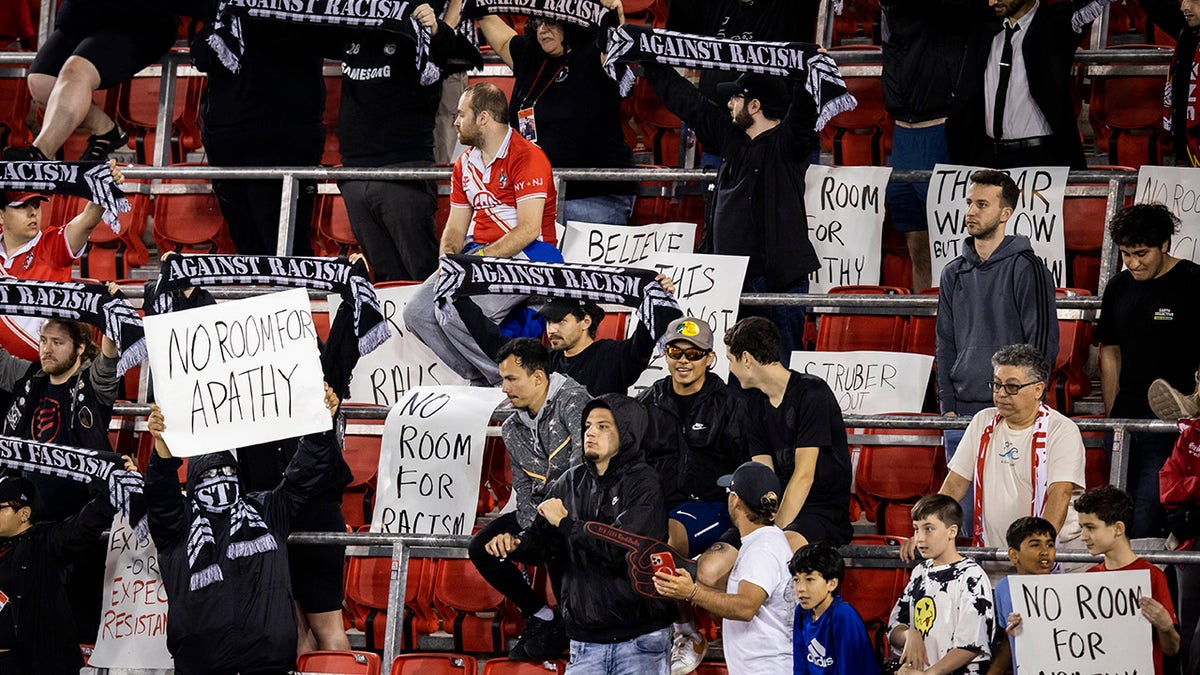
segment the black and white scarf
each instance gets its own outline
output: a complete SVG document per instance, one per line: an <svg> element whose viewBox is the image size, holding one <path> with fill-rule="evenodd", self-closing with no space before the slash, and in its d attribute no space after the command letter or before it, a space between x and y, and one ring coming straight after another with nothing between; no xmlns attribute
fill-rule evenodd
<svg viewBox="0 0 1200 675"><path fill-rule="evenodd" d="M615 80L617 63L649 61L671 66L769 74L802 80L807 91L812 95L817 107L816 129L821 130L830 119L857 106L857 100L847 89L837 65L829 55L821 52L818 45L800 42L772 42L740 41L662 30L636 24L627 24L607 30L604 67Z"/></svg>
<svg viewBox="0 0 1200 675"><path fill-rule="evenodd" d="M121 291L111 295L105 285L79 282L57 282L5 279L0 279L0 314L42 318L52 318L79 321L98 327L117 347L119 354L117 372L119 376L146 359L147 351L142 320Z"/></svg>
<svg viewBox="0 0 1200 675"><path fill-rule="evenodd" d="M417 42L416 66L423 86L432 85L441 78L440 70L430 62L430 32L411 17L412 11L422 3L406 0L374 0L370 2L355 0L220 0L207 43L227 69L234 73L239 72L244 48L242 17L299 23L382 30L407 36Z"/></svg>
<svg viewBox="0 0 1200 675"><path fill-rule="evenodd" d="M462 12L465 19L472 19L495 14L506 14L538 17L586 28L594 28L607 25L616 25L617 14L596 0L464 0Z"/></svg>
<svg viewBox="0 0 1200 675"><path fill-rule="evenodd" d="M209 516L210 512L192 499L192 519L187 542L187 551L190 573L189 589L195 591L224 579L217 557L216 544ZM273 535L257 511L243 499L239 500L227 509L230 522L230 539L225 552L226 558L231 560L276 550L278 545Z"/></svg>
<svg viewBox="0 0 1200 675"><path fill-rule="evenodd" d="M606 266L540 262L466 255L447 255L442 258L441 271L435 290L435 303L439 321L445 322L454 297L493 294L515 294L541 297L582 299L597 303L618 304L634 308L638 318L656 336L661 335L669 323L682 315L678 301L656 281L657 272L634 267Z"/></svg>
<svg viewBox="0 0 1200 675"><path fill-rule="evenodd" d="M100 206L104 211L102 219L117 234L120 230L118 214L130 211L132 207L121 189L113 181L111 170L107 163L89 162L21 161L17 162L0 162L0 191L23 191L69 195L83 198Z"/></svg>
<svg viewBox="0 0 1200 675"><path fill-rule="evenodd" d="M360 356L371 352L391 337L391 328L384 319L381 306L367 275L365 264L361 261L352 264L345 259L238 255L170 255L162 263L148 311L158 315L174 311L175 292L194 286L202 287L222 285L245 286L262 285L314 289L337 293L342 296L343 306L352 312L353 326Z"/></svg>
<svg viewBox="0 0 1200 675"><path fill-rule="evenodd" d="M62 478L85 484L100 484L107 485L110 504L141 532L146 529L145 510L140 498L134 501L134 496L142 496L143 480L140 474L124 469L124 458L116 452L85 449L0 435L0 467L18 471Z"/></svg>

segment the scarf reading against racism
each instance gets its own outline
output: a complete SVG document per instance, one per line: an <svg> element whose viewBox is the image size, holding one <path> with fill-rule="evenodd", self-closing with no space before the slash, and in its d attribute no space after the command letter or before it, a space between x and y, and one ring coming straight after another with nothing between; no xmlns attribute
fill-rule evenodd
<svg viewBox="0 0 1200 675"><path fill-rule="evenodd" d="M816 129L821 130L829 120L840 113L852 110L857 106L857 100L848 91L836 63L815 44L801 43L739 41L654 29L646 26L627 24L608 30L604 66L612 78L616 78L614 67L617 63L650 61L672 66L770 74L801 80L817 105Z"/></svg>
<svg viewBox="0 0 1200 675"><path fill-rule="evenodd" d="M128 212L132 208L121 189L113 182L111 171L107 163L91 162L24 161L20 162L0 162L0 191L24 191L75 196L83 198L100 206L104 210L103 221L111 227L114 233L120 233L118 214Z"/></svg>
<svg viewBox="0 0 1200 675"><path fill-rule="evenodd" d="M606 25L616 25L617 19L616 14L596 0L464 0L462 12L464 18L473 19L492 14L507 14L539 17L586 28L593 28Z"/></svg>
<svg viewBox="0 0 1200 675"><path fill-rule="evenodd" d="M1031 466L1031 483L1033 490L1033 501L1030 516L1043 517L1048 486L1047 433L1050 414L1050 409L1045 403L1041 403L1038 408L1032 439ZM1003 418L998 412L985 428L981 435L973 481L974 527L973 546L1001 546L1000 542L985 542L983 526L983 476L988 450L995 427Z"/></svg>
<svg viewBox="0 0 1200 675"><path fill-rule="evenodd" d="M5 436L0 436L0 467L23 472L33 473L67 479L84 484L107 484L110 504L132 523L136 523L135 529L142 530L146 527L145 511L140 499L134 501L133 496L142 494L143 481L140 474L125 470L123 457L115 452L84 449Z"/></svg>
<svg viewBox="0 0 1200 675"><path fill-rule="evenodd" d="M97 327L116 345L119 353L117 371L118 377L145 359L147 352L142 321L137 312L121 292L110 294L104 285L78 282L55 282L5 279L0 281L0 314L51 319L63 319L84 322Z"/></svg>
<svg viewBox="0 0 1200 675"><path fill-rule="evenodd" d="M149 308L155 314L169 313L175 309L175 293L193 286L233 285L238 286L264 285L313 289L338 293L344 302L338 314L345 310L352 312L352 322L359 355L364 355L374 350L391 336L390 327L383 317L382 309L367 275L365 264L361 261L351 264L346 259L236 255L170 255L162 263Z"/></svg>
<svg viewBox="0 0 1200 675"><path fill-rule="evenodd" d="M446 322L453 297L463 295L514 294L544 297L581 299L599 303L610 303L633 307L639 320L644 323L653 335L662 335L669 323L683 315L678 303L656 280L657 272L638 268L539 262L468 255L449 255L442 258L441 272L435 290L436 311L440 322Z"/></svg>
<svg viewBox="0 0 1200 675"><path fill-rule="evenodd" d="M430 32L411 18L411 12L422 2L405 0L220 0L212 27L212 32L207 41L223 65L233 73L240 72L240 61L245 47L241 17L332 26L377 29L407 36L417 43L416 66L422 86L432 85L441 78L440 70L430 62Z"/></svg>

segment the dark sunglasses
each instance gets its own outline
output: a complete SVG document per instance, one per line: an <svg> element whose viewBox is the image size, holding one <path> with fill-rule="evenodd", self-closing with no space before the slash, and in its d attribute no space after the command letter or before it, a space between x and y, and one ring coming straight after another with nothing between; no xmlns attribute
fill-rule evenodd
<svg viewBox="0 0 1200 675"><path fill-rule="evenodd" d="M674 345L668 345L665 349L665 353L668 358L675 360L682 358L686 358L686 360L693 362L703 359L710 351L694 347L685 349Z"/></svg>

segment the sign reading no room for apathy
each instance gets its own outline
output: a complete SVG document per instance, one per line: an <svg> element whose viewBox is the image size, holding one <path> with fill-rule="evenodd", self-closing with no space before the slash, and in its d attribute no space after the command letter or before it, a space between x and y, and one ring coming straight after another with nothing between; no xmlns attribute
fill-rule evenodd
<svg viewBox="0 0 1200 675"><path fill-rule="evenodd" d="M329 430L331 421L323 402L323 379L316 333L306 290L296 289L145 318L145 330L156 397L163 411L166 428L164 437L174 456L191 456Z"/></svg>
<svg viewBox="0 0 1200 675"><path fill-rule="evenodd" d="M836 286L879 284L881 265L882 230L884 218L884 196L891 169L886 167L832 167L815 165L809 167L805 179L806 186L804 195L808 234L821 266L809 276L810 292L823 293Z"/></svg>
<svg viewBox="0 0 1200 675"><path fill-rule="evenodd" d="M474 521L482 470L483 451L490 415L505 396L500 389L460 386L411 388L392 408L385 423L378 472L378 486L371 528L373 532L458 535L470 534Z"/></svg>
<svg viewBox="0 0 1200 675"><path fill-rule="evenodd" d="M1012 575L1009 580L1013 611L1022 615L1022 625L1015 641L1016 659L1021 673L1084 673L1100 675L1136 673L1148 675L1155 672L1152 651L1152 626L1142 614L1139 599L1152 595L1149 570L1052 575Z"/></svg>

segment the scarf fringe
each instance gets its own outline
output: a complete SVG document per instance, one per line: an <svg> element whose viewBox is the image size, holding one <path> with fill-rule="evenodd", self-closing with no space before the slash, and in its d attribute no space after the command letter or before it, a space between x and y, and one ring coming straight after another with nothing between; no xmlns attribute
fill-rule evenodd
<svg viewBox="0 0 1200 675"><path fill-rule="evenodd" d="M232 73L236 74L240 72L240 59L229 47L224 37L215 32L207 38L207 43L224 67Z"/></svg>
<svg viewBox="0 0 1200 675"><path fill-rule="evenodd" d="M252 540L244 541L232 542L228 545L226 555L230 559L237 559L276 550L278 546L273 535L268 532Z"/></svg>
<svg viewBox="0 0 1200 675"><path fill-rule="evenodd" d="M120 352L120 357L117 364L117 377L124 376L127 371L144 361L148 355L146 340L143 336L133 344Z"/></svg>
<svg viewBox="0 0 1200 675"><path fill-rule="evenodd" d="M1093 0L1090 3L1080 8L1073 13L1071 20L1071 24L1072 28L1075 33L1082 33L1085 26L1099 18L1103 13L1105 9L1113 0Z"/></svg>
<svg viewBox="0 0 1200 675"><path fill-rule="evenodd" d="M189 586L191 591L197 591L210 585L224 580L223 574L219 566L214 563L203 569L192 573Z"/></svg>
<svg viewBox="0 0 1200 675"><path fill-rule="evenodd" d="M373 351L384 344L391 336L390 326L385 322L372 327L358 340L359 354L365 355Z"/></svg>
<svg viewBox="0 0 1200 675"><path fill-rule="evenodd" d="M847 92L828 102L820 108L815 127L815 131L821 131L832 118L844 112L848 112L853 110L857 107L858 103L857 99L851 93Z"/></svg>

